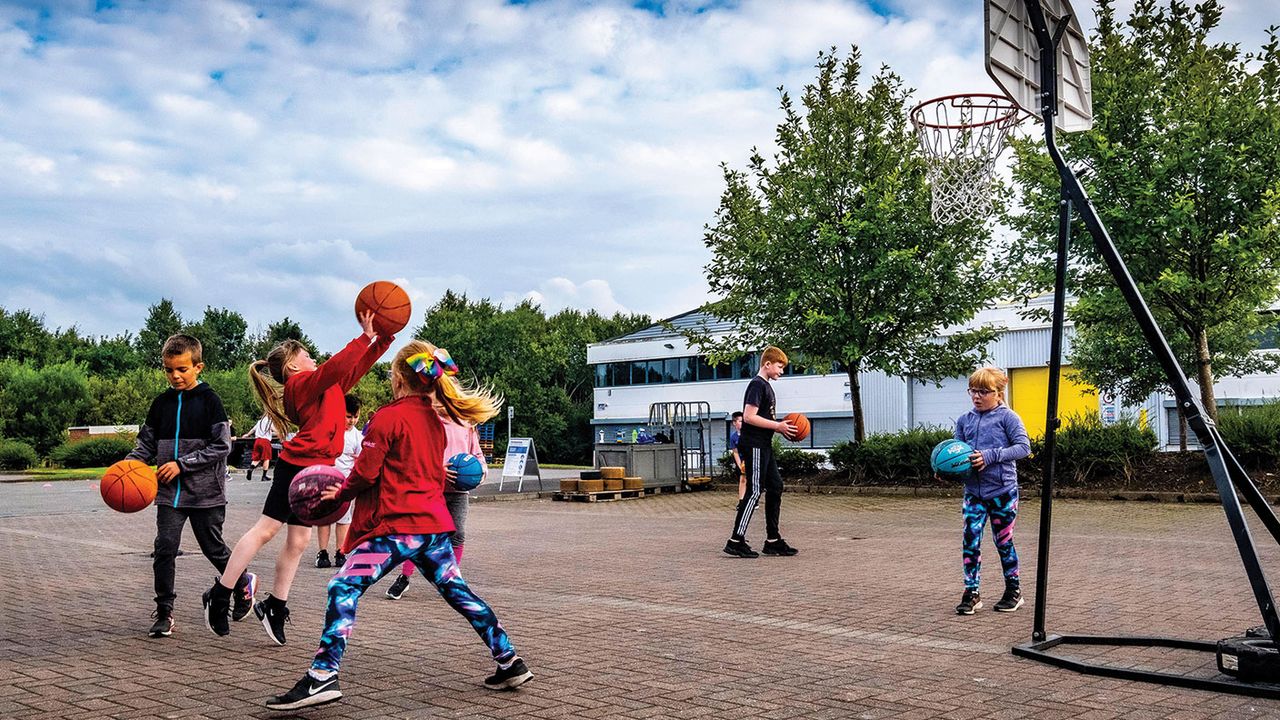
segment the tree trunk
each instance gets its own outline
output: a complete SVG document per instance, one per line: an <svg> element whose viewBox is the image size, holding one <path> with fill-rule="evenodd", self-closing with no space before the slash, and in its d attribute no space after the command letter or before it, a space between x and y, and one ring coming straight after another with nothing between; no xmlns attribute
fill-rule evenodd
<svg viewBox="0 0 1280 720"><path fill-rule="evenodd" d="M1177 407L1177 412L1179 424L1179 451L1185 453L1187 450L1187 423L1184 411L1180 404Z"/></svg>
<svg viewBox="0 0 1280 720"><path fill-rule="evenodd" d="M1202 328L1196 334L1196 363L1197 381L1200 387L1201 401L1208 416L1216 422L1218 415L1214 390L1210 355L1206 330Z"/></svg>
<svg viewBox="0 0 1280 720"><path fill-rule="evenodd" d="M853 438L854 444L861 444L865 439L865 429L860 391L860 374L858 369L850 365L847 374L849 382L854 434Z"/></svg>

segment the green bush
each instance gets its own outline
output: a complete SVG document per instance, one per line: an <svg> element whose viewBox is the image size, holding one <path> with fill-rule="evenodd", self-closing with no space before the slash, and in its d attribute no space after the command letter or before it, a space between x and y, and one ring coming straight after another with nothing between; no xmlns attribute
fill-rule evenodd
<svg viewBox="0 0 1280 720"><path fill-rule="evenodd" d="M1124 418L1114 424L1104 425L1096 413L1069 417L1056 435L1057 457L1055 477L1077 485L1087 485L1099 479L1120 476L1127 482L1133 479L1135 464L1146 460L1153 454L1157 440L1153 431L1133 418ZM1032 449L1043 451L1038 442Z"/></svg>
<svg viewBox="0 0 1280 720"><path fill-rule="evenodd" d="M36 465L39 459L35 449L26 443L15 440L0 440L0 470L25 470Z"/></svg>
<svg viewBox="0 0 1280 720"><path fill-rule="evenodd" d="M783 448L776 436L773 441L773 454L779 470L785 481L792 478L816 475L821 470L826 459L826 454L818 452L810 452L795 448Z"/></svg>
<svg viewBox="0 0 1280 720"><path fill-rule="evenodd" d="M938 427L918 427L903 432L871 435L861 444L846 442L837 443L830 453L831 462L837 471L844 473L855 483L875 485L934 484L933 473L929 463L930 452L938 443L953 437L953 431Z"/></svg>
<svg viewBox="0 0 1280 720"><path fill-rule="evenodd" d="M117 435L89 439L77 442L68 442L56 448L49 456L51 461L65 468L79 468L108 466L125 457L134 448L135 442L126 436Z"/></svg>
<svg viewBox="0 0 1280 720"><path fill-rule="evenodd" d="M1217 425L1224 440L1238 460L1247 467L1257 469L1274 467L1280 459L1280 401L1253 406L1229 406L1219 408Z"/></svg>
<svg viewBox="0 0 1280 720"><path fill-rule="evenodd" d="M72 363L63 363L38 367L3 359L0 363L0 434L9 438L21 440L31 445L40 453L47 453L65 439L66 428L74 424L89 400L89 386L82 368Z"/></svg>

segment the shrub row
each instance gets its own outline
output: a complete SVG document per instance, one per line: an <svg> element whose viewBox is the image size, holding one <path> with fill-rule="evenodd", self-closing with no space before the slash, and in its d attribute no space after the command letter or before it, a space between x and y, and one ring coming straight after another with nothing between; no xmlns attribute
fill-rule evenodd
<svg viewBox="0 0 1280 720"><path fill-rule="evenodd" d="M0 440L0 470L26 470L36 465L38 461L38 456L34 448L28 444L17 440Z"/></svg>
<svg viewBox="0 0 1280 720"><path fill-rule="evenodd" d="M127 436L118 435L93 438L75 442L68 442L56 448L50 453L49 458L52 462L65 468L80 468L108 466L121 459L134 448L134 440Z"/></svg>

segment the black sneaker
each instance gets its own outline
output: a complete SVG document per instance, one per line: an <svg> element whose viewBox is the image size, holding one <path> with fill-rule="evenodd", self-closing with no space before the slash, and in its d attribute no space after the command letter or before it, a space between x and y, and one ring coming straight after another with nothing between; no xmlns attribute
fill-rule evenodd
<svg viewBox="0 0 1280 720"><path fill-rule="evenodd" d="M798 554L798 550L788 545L784 539L779 539L775 541L766 541L763 546L761 552L766 555L791 556Z"/></svg>
<svg viewBox="0 0 1280 720"><path fill-rule="evenodd" d="M385 595L390 599L395 600L399 600L409 585L409 577L402 573L387 590Z"/></svg>
<svg viewBox="0 0 1280 720"><path fill-rule="evenodd" d="M243 582L237 586L234 596L231 616L233 621L240 621L251 612L255 597L257 585L257 576L253 573L245 573Z"/></svg>
<svg viewBox="0 0 1280 720"><path fill-rule="evenodd" d="M332 567L332 565L327 549L322 549L317 552L315 563L315 568L327 568Z"/></svg>
<svg viewBox="0 0 1280 720"><path fill-rule="evenodd" d="M155 621L148 632L149 637L154 638L169 637L172 633L174 622L172 615L172 609L164 606L157 606L157 609L151 614Z"/></svg>
<svg viewBox="0 0 1280 720"><path fill-rule="evenodd" d="M993 607L994 610L1000 612L1014 612L1022 606L1024 601L1020 591L1020 586L1012 585L1006 585L1005 591L1002 597Z"/></svg>
<svg viewBox="0 0 1280 720"><path fill-rule="evenodd" d="M962 597L961 603L956 606L956 613L960 615L973 615L976 610L983 607L978 590L974 589L966 589Z"/></svg>
<svg viewBox="0 0 1280 720"><path fill-rule="evenodd" d="M344 566L347 558L348 557L341 552L336 550L334 561L334 567L339 569Z"/></svg>
<svg viewBox="0 0 1280 720"><path fill-rule="evenodd" d="M223 588L219 582L215 582L213 587L203 593L202 600L206 625L211 631L220 636L230 635L229 619L230 605L232 591Z"/></svg>
<svg viewBox="0 0 1280 720"><path fill-rule="evenodd" d="M273 710L292 710L331 703L342 698L337 673L325 680L317 680L307 672L288 693L273 697L265 702L266 707Z"/></svg>
<svg viewBox="0 0 1280 720"><path fill-rule="evenodd" d="M254 604L253 609L268 635L277 645L284 645L286 641L284 629L284 624L289 621L289 611L285 601L281 601L269 594L265 600Z"/></svg>
<svg viewBox="0 0 1280 720"><path fill-rule="evenodd" d="M485 679L484 683L485 687L494 690L513 689L532 679L533 675L521 658L517 657L511 665L505 669L499 667L494 674Z"/></svg>
<svg viewBox="0 0 1280 720"><path fill-rule="evenodd" d="M250 482L253 480L253 470L252 468L247 471L246 476L246 480Z"/></svg>
<svg viewBox="0 0 1280 720"><path fill-rule="evenodd" d="M743 558L756 558L760 555L751 548L745 540L735 540L731 538L724 547L723 552L732 556Z"/></svg>

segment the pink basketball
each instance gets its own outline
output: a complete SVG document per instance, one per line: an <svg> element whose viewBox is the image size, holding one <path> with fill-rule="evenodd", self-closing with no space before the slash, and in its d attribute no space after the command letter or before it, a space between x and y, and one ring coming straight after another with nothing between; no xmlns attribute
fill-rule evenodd
<svg viewBox="0 0 1280 720"><path fill-rule="evenodd" d="M321 465L314 465L301 470L291 482L289 490L289 502L294 513L303 523L313 526L321 526L333 524L345 514L350 502L334 500L323 500L319 497L325 489L335 486L341 486L345 480L345 474L333 466Z"/></svg>

